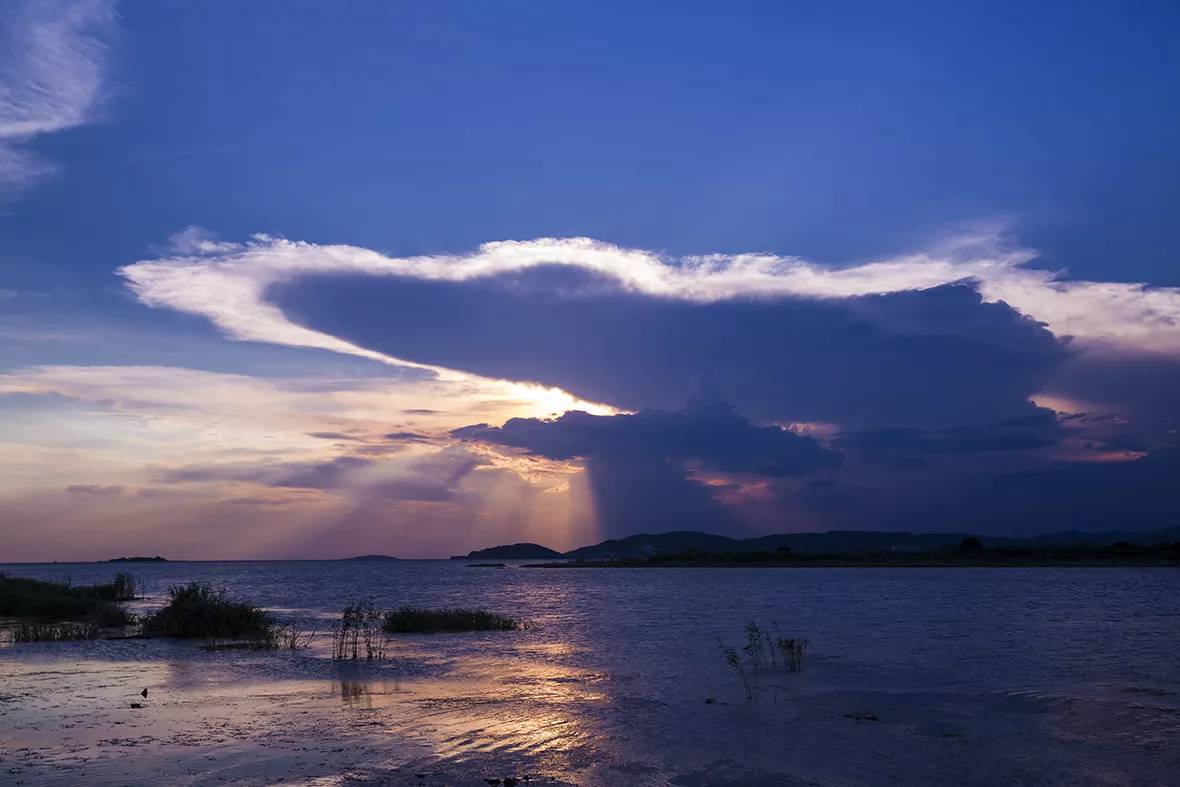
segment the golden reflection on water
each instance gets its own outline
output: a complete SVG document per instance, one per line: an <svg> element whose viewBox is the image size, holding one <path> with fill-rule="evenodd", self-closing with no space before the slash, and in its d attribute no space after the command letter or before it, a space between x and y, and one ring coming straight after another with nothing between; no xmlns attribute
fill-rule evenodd
<svg viewBox="0 0 1180 787"><path fill-rule="evenodd" d="M498 653L479 652L454 658L443 677L409 680L359 674L331 681L331 695L343 710L378 714L371 722L382 733L412 738L425 745L440 759L456 760L505 755L524 756L556 768L566 768L586 758L589 744L596 739L596 724L587 709L607 703L608 695L599 688L603 675L562 664L559 658L577 652L569 643L551 642L508 648Z"/></svg>

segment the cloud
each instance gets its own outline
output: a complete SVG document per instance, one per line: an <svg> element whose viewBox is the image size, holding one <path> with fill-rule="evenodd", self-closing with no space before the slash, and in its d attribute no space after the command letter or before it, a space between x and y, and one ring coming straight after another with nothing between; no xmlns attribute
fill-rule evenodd
<svg viewBox="0 0 1180 787"><path fill-rule="evenodd" d="M553 460L584 459L596 513L604 536L618 536L646 530L681 529L731 530L742 526L729 506L716 493L730 491L732 487L716 475L790 478L838 469L842 458L812 439L775 426L755 426L723 403L700 403L676 412L652 411L606 417L573 411L553 420L513 418L500 427L478 424L453 431L461 439L520 449Z"/></svg>
<svg viewBox="0 0 1180 787"><path fill-rule="evenodd" d="M107 0L15 0L0 7L0 198L16 196L38 177L52 170L54 166L27 149L28 144L40 136L73 128L90 121L101 94L106 57L115 22L114 2Z"/></svg>
<svg viewBox="0 0 1180 787"><path fill-rule="evenodd" d="M842 450L858 452L861 456L882 460L895 461L902 456L923 456L939 462L948 456L979 452L1011 451L1028 451L1050 448L1058 444L1065 434L1054 412L1042 407L1027 415L1008 418L994 423L933 430L903 429L895 428L877 429L841 434L836 437L834 444Z"/></svg>
<svg viewBox="0 0 1180 787"><path fill-rule="evenodd" d="M116 485L82 484L71 484L66 486L65 491L72 494L101 496L118 495L124 494L125 490L124 486Z"/></svg>
<svg viewBox="0 0 1180 787"><path fill-rule="evenodd" d="M213 482L221 481L250 482L273 486L323 490L343 488L355 471L371 466L372 460L351 456L341 456L325 461L274 463L270 464L248 463L236 463L207 466L189 466L163 471L157 479L164 483Z"/></svg>
<svg viewBox="0 0 1180 787"><path fill-rule="evenodd" d="M120 273L144 304L205 316L232 338L333 350L392 364L405 362L391 355L294 322L266 297L273 286L316 275L349 275L457 283L521 273L534 268L560 266L586 272L632 294L701 304L755 298L831 300L926 289L966 281L989 303L1003 302L1047 325L1056 336L1075 336L1080 343L1146 348L1180 357L1180 289L1136 284L1069 280L1064 272L1031 268L1035 255L1028 250L1008 248L998 235L983 233L961 237L924 252L843 267L829 266L797 257L758 253L706 255L670 258L653 251L621 247L585 238L487 242L471 254L390 257L365 248L291 241L260 234L245 243L199 248L121 267Z"/></svg>
<svg viewBox="0 0 1180 787"><path fill-rule="evenodd" d="M500 427L482 424L460 428L451 432L456 437L524 449L533 454L556 460L600 456L617 456L639 452L679 461L698 460L708 468L730 473L749 473L772 477L803 475L822 468L839 466L839 455L822 447L816 440L777 426L757 426L737 414L726 404L715 402L695 405L676 412L653 411L607 416L597 416L582 412L569 412L556 419L513 418Z"/></svg>
<svg viewBox="0 0 1180 787"><path fill-rule="evenodd" d="M736 298L707 302L662 298L626 291L612 281L574 269L549 267L463 282L318 276L277 289L272 296L303 323L392 355L496 378L530 381L624 409L676 409L684 405L704 379L743 414L761 422L826 421L846 427L955 425L1025 415L1029 399L1067 356L1065 347L1041 326L1002 304L988 304L970 287L950 285L924 290L840 299Z"/></svg>

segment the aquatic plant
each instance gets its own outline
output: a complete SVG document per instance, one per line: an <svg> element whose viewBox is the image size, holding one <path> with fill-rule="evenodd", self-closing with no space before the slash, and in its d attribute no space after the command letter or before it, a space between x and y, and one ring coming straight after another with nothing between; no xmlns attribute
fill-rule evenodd
<svg viewBox="0 0 1180 787"><path fill-rule="evenodd" d="M764 668L766 661L765 651L769 640L769 632L765 632L751 621L746 628L747 641L742 650L750 657L753 669L757 671Z"/></svg>
<svg viewBox="0 0 1180 787"><path fill-rule="evenodd" d="M726 661L735 671L744 689L747 701L753 701L754 697L754 693L741 658L737 652L733 647L726 644L718 637L718 643Z"/></svg>
<svg viewBox="0 0 1180 787"><path fill-rule="evenodd" d="M775 636L770 628L763 628L751 621L745 628L746 642L739 650L725 643L721 638L716 639L727 663L736 672L746 692L747 701L757 698L757 682L751 678L769 666L770 670L777 670L781 664L782 669L789 672L802 671L804 655L810 642L806 639Z"/></svg>
<svg viewBox="0 0 1180 787"><path fill-rule="evenodd" d="M523 627L523 623L519 620L480 609L473 610L456 608L446 609L432 609L404 606L385 613L383 628L388 633L423 633L515 630Z"/></svg>
<svg viewBox="0 0 1180 787"><path fill-rule="evenodd" d="M288 625L276 624L260 636L244 639L232 639L210 638L201 646L203 650L213 651L226 650L271 650L288 649L293 650L309 648L316 635L316 631L302 632Z"/></svg>
<svg viewBox="0 0 1180 787"><path fill-rule="evenodd" d="M117 604L116 583L104 585L76 586L66 582L55 582L15 577L0 574L0 617L8 617L95 623L102 626L123 626L132 622L132 617Z"/></svg>
<svg viewBox="0 0 1180 787"><path fill-rule="evenodd" d="M12 629L11 638L13 643L50 642L94 639L98 637L99 629L96 625L87 623L21 621Z"/></svg>
<svg viewBox="0 0 1180 787"><path fill-rule="evenodd" d="M383 618L371 601L357 601L345 608L339 621L334 624L332 632L333 642L333 658L339 660L358 660L363 652L365 660L384 659L386 642L382 627Z"/></svg>
<svg viewBox="0 0 1180 787"><path fill-rule="evenodd" d="M789 672L797 672L802 670L804 656L809 644L809 640L794 638L779 638L774 642L783 656L784 666Z"/></svg>
<svg viewBox="0 0 1180 787"><path fill-rule="evenodd" d="M278 625L271 616L253 605L227 598L223 590L215 590L207 585L194 582L187 585L175 586L169 590L169 602L161 609L145 617L143 621L143 630L146 635L181 638L203 638L215 641L235 640L256 642L259 647L278 647Z"/></svg>
<svg viewBox="0 0 1180 787"><path fill-rule="evenodd" d="M280 626L275 629L278 648L294 650L309 648L311 643L315 638L317 634L316 630L308 631L303 631L297 630L290 626Z"/></svg>
<svg viewBox="0 0 1180 787"><path fill-rule="evenodd" d="M126 601L136 598L136 592L137 588L135 579L131 574L124 572L120 572L116 574L114 579L110 586L114 601Z"/></svg>

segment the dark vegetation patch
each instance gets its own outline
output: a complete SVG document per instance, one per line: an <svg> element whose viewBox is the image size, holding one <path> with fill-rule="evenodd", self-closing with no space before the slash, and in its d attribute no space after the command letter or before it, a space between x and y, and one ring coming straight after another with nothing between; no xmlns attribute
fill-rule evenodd
<svg viewBox="0 0 1180 787"><path fill-rule="evenodd" d="M527 568L633 567L819 566L969 567L974 566L1141 566L1180 565L1180 541L1170 541L1153 544L1136 544L1123 541L1110 544L1078 544L1070 546L987 546L977 537L964 537L957 546L917 550L871 550L827 553L815 552L798 553L785 546L772 551L708 552L692 549L641 556L527 564Z"/></svg>
<svg viewBox="0 0 1180 787"><path fill-rule="evenodd" d="M147 635L188 639L200 638L217 641L253 642L259 647L278 647L281 627L268 613L253 605L228 598L223 590L215 590L208 585L194 582L186 585L174 586L169 591L169 602L162 608L143 619L143 633Z"/></svg>
<svg viewBox="0 0 1180 787"><path fill-rule="evenodd" d="M457 608L443 609L432 609L404 606L384 613L383 630L391 634L518 630L524 626L521 621L481 609L470 610Z"/></svg>
<svg viewBox="0 0 1180 787"><path fill-rule="evenodd" d="M12 629L11 635L13 643L49 642L96 639L99 635L99 627L90 623L57 622L35 621L25 620L20 622Z"/></svg>
<svg viewBox="0 0 1180 787"><path fill-rule="evenodd" d="M67 582L55 582L9 576L0 574L0 617L19 618L39 622L59 622L88 623L103 627L125 626L134 622L133 616L122 608L118 603L135 597L135 582L130 575L119 573L111 583L99 585L73 585Z"/></svg>

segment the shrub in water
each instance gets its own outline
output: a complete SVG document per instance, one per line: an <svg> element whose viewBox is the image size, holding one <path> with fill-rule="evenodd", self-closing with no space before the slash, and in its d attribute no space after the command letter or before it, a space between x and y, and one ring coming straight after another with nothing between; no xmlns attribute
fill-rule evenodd
<svg viewBox="0 0 1180 787"><path fill-rule="evenodd" d="M143 619L143 632L150 635L183 638L206 638L216 640L256 640L266 646L272 641L277 643L277 625L271 616L254 606L226 598L224 591L214 590L210 586L194 582L187 585L170 588L168 605Z"/></svg>

